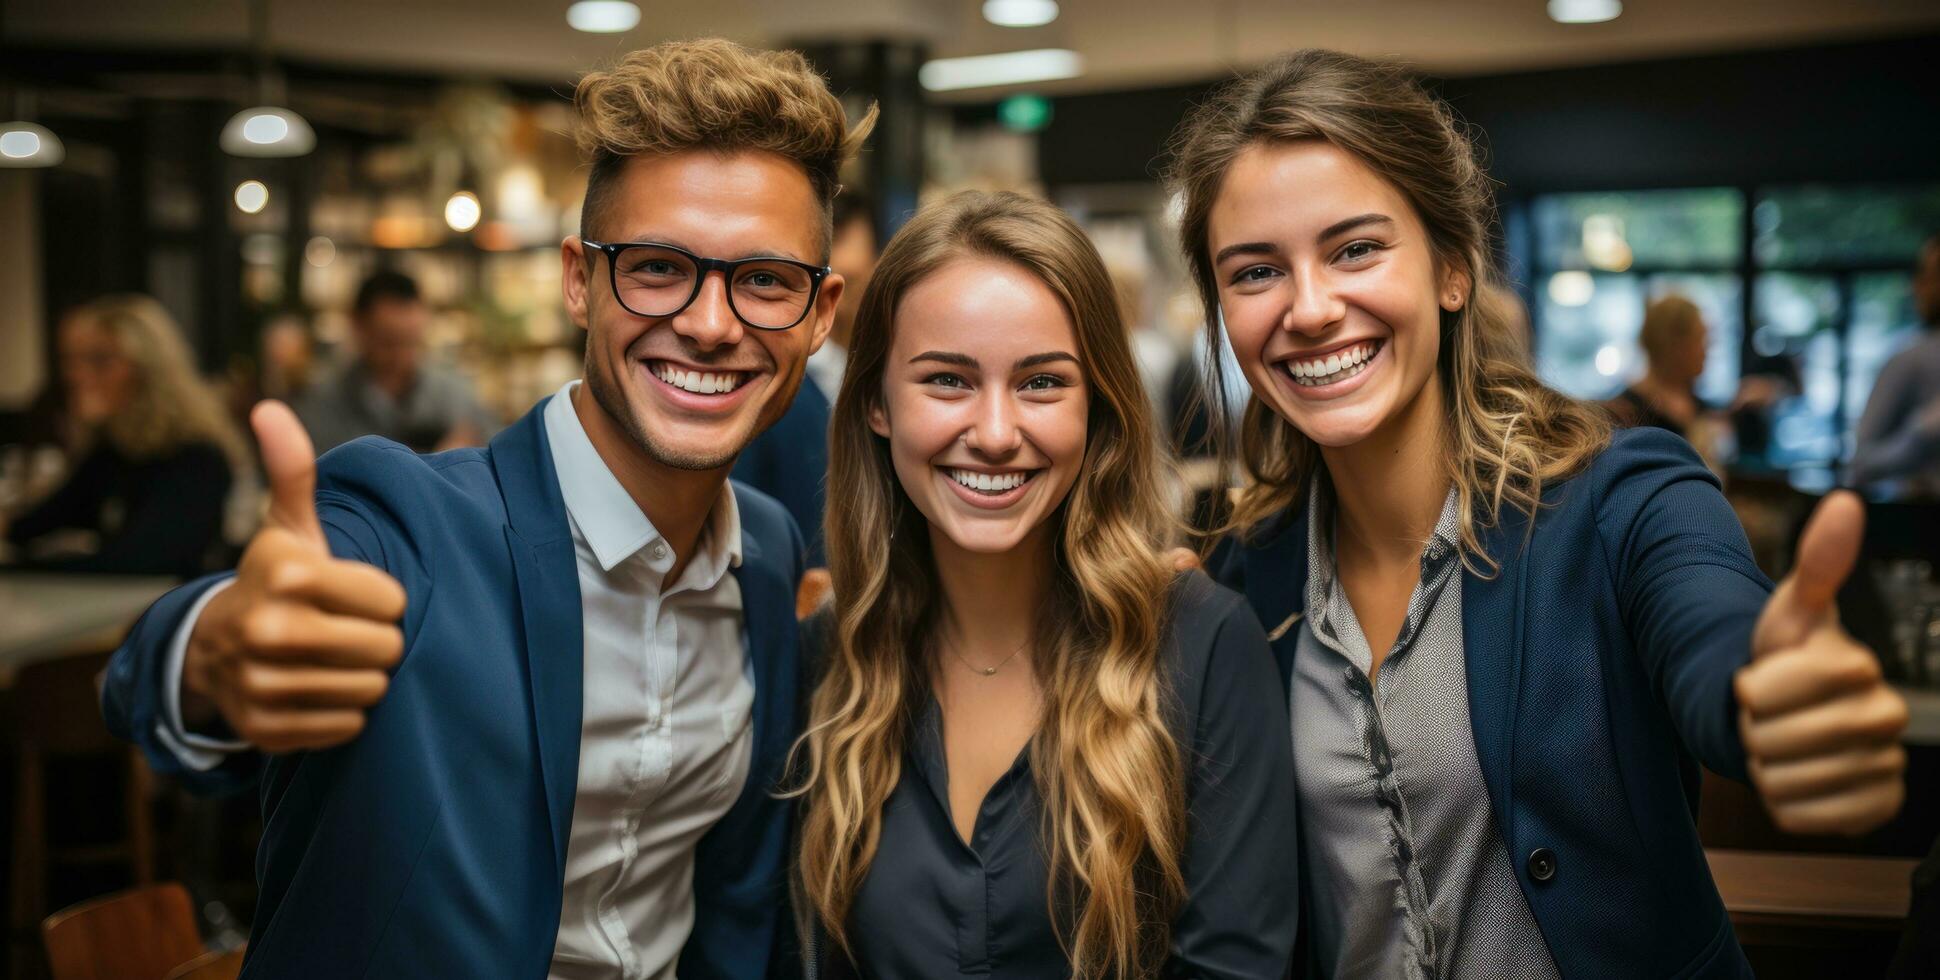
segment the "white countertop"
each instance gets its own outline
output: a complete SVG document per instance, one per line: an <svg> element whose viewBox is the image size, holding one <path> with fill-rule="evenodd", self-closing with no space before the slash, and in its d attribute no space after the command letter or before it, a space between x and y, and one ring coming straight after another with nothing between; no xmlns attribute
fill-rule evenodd
<svg viewBox="0 0 1940 980"><path fill-rule="evenodd" d="M0 573L0 683L26 664L72 652L96 652L117 642L120 636L155 600L179 583L173 578Z"/></svg>

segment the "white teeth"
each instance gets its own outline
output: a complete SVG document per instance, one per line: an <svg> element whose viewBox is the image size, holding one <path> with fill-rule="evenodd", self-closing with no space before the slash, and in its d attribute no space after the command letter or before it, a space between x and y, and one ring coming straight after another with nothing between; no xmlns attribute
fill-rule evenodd
<svg viewBox="0 0 1940 980"><path fill-rule="evenodd" d="M653 367L654 375L668 384L686 391L701 394L725 393L738 388L744 379L744 375L737 372L701 372L684 370L662 362Z"/></svg>
<svg viewBox="0 0 1940 980"><path fill-rule="evenodd" d="M980 492L994 494L1007 492L1021 485L1031 477L1032 472L1016 471L999 474L991 474L959 469L950 469L948 474L961 485Z"/></svg>
<svg viewBox="0 0 1940 980"><path fill-rule="evenodd" d="M1319 358L1286 362L1286 369L1296 382L1306 386L1319 386L1337 383L1358 374L1372 358L1378 349L1377 342L1370 341L1357 344L1350 348Z"/></svg>

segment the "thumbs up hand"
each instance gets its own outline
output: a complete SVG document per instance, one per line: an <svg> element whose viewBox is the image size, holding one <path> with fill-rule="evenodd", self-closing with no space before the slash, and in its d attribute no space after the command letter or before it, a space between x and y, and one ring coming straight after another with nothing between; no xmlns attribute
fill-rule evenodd
<svg viewBox="0 0 1940 980"><path fill-rule="evenodd" d="M406 608L406 592L395 579L369 564L332 558L315 507L315 455L310 439L291 409L277 401L258 403L250 418L269 478L270 507L264 524L245 550L234 583L207 603L193 628L184 659L182 701L184 724L192 729L218 712L241 738L269 753L328 747L354 738L363 727L366 709L380 700L388 685L389 671L402 655L403 637L397 623Z"/></svg>
<svg viewBox="0 0 1940 980"><path fill-rule="evenodd" d="M1755 628L1751 663L1737 672L1733 685L1740 705L1740 729L1751 777L1778 827L1788 832L1804 834L1861 834L1880 825L1897 813L1903 799L1906 757L1899 740L1908 720L1905 701L1885 683L1876 656L1842 629L1832 600L1855 564L1864 528L1864 504L1851 492L1837 490L1820 503L1801 537L1794 569L1770 597Z"/></svg>

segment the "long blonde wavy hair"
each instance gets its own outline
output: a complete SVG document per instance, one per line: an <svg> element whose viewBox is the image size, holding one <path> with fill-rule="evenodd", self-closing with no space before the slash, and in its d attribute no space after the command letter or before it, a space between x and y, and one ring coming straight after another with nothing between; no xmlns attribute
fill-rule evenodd
<svg viewBox="0 0 1940 980"><path fill-rule="evenodd" d="M1015 263L1043 281L1061 300L1075 327L1079 359L1091 394L1085 456L1077 481L1051 519L1058 521L1052 591L1041 604L1032 664L1046 705L1029 749L1032 775L1044 803L1042 834L1051 874L1048 889L1058 933L1077 977L1143 977L1155 974L1169 945L1169 924L1183 898L1184 789L1180 751L1167 724L1167 685L1160 659L1165 595L1173 574L1158 552L1170 529L1158 478L1155 432L1110 281L1097 251L1073 221L1053 206L1016 195L967 192L924 209L888 244L860 305L845 378L833 411L827 539L834 599L833 626L796 761L803 775L794 792L806 796L799 856L800 887L811 909L841 949L852 950L844 927L878 847L882 808L900 778L906 732L928 697L940 598L926 520L903 492L885 442L868 427L869 412L879 405L898 303L914 285L954 259L975 256Z"/></svg>
<svg viewBox="0 0 1940 980"><path fill-rule="evenodd" d="M70 311L67 320L91 323L113 338L120 353L134 365L135 387L129 405L88 436L104 438L129 459L150 459L192 444L210 444L221 450L235 472L248 469L250 457L248 446L214 390L196 372L187 345L175 320L157 300L142 294L120 294L99 298Z"/></svg>
<svg viewBox="0 0 1940 980"><path fill-rule="evenodd" d="M1545 387L1528 367L1526 338L1496 272L1490 235L1495 216L1492 187L1470 139L1448 106L1400 68L1332 51L1308 49L1283 56L1229 83L1186 118L1172 142L1168 181L1184 198L1181 241L1207 316L1208 363L1216 369L1224 340L1218 325L1219 298L1208 236L1210 213L1233 161L1253 145L1321 139L1351 154L1400 191L1423 221L1439 271L1460 271L1475 285L1459 311L1442 313L1438 372L1447 396L1444 459L1459 500L1461 549L1470 568L1492 573L1497 564L1480 545L1481 532L1494 525L1506 505L1533 517L1545 485L1580 471L1608 442L1610 425L1601 411ZM1237 458L1250 482L1239 493L1228 529L1251 531L1296 503L1322 460L1315 444L1256 397L1247 403L1234 441L1224 430L1224 404L1216 405L1211 428L1225 458ZM1213 376L1205 387L1221 403L1226 392Z"/></svg>

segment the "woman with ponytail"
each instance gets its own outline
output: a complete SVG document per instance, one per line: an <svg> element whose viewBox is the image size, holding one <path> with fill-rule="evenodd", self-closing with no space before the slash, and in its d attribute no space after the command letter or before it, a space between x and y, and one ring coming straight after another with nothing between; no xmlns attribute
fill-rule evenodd
<svg viewBox="0 0 1940 980"><path fill-rule="evenodd" d="M1854 559L1863 512L1851 494L1831 496L1807 531L1792 576L1776 589L1759 571L1717 482L1685 441L1660 429L1612 433L1601 411L1552 392L1528 372L1511 319L1492 305L1491 187L1451 110L1399 69L1328 51L1299 51L1239 78L1188 117L1175 144L1171 178L1183 198L1182 241L1206 309L1213 354L1228 342L1253 391L1230 457L1244 469L1228 539L1210 562L1217 578L1243 591L1269 631L1291 704L1309 972L1324 977L1749 977L1694 827L1700 765L1755 783L1779 825L1795 832L1860 832L1889 818L1901 800L1903 703L1883 684L1873 655L1840 630L1829 599Z"/></svg>
<svg viewBox="0 0 1940 980"><path fill-rule="evenodd" d="M809 626L815 684L807 733L796 746L802 812L797 891L810 968L819 976L1064 978L1281 978L1294 942L1296 853L1287 720L1263 630L1242 599L1196 572L1177 574L1160 550L1168 536L1152 421L1105 266L1081 230L1055 207L1014 195L967 193L920 211L887 247L858 311L848 370L834 408L826 533L835 602Z"/></svg>

